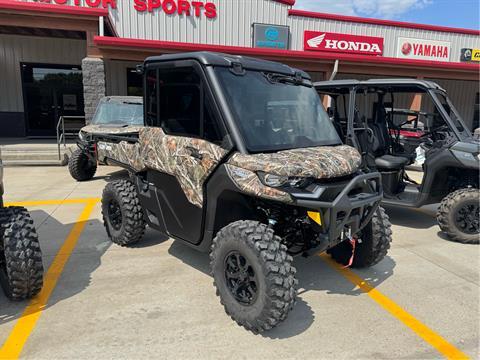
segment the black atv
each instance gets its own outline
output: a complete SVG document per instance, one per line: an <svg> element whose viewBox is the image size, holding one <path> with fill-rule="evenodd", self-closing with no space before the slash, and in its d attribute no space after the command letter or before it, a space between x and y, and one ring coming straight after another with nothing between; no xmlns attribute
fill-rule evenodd
<svg viewBox="0 0 480 360"><path fill-rule="evenodd" d="M379 206L382 196L380 173L364 173L360 171L361 157L357 150L342 143L322 106L307 74L281 64L244 57L202 52L149 57L140 70L144 75L144 110L147 126L134 135L105 137L98 144L98 159L108 164L119 165L129 170L131 179L112 182L105 187L102 200L103 219L110 239L121 246L129 245L142 239L146 225L202 251L210 253L211 271L217 292L227 313L242 326L256 333L270 329L285 319L295 302L297 283L292 255L328 251L335 260L347 266L366 267L374 265L385 257L391 241L390 223L386 214Z"/></svg>
<svg viewBox="0 0 480 360"><path fill-rule="evenodd" d="M443 89L433 82L420 80L404 79L375 79L366 81L342 80L316 83L315 87L320 95L330 102L329 114L342 138L346 143L356 147L363 155L364 165L372 171L379 171L382 175L385 204L417 208L428 204L441 203L436 217L440 227L453 241L478 244L480 240L479 215L479 167L480 142L468 131L459 114ZM422 183L417 183L407 176L405 169L414 162L418 154L424 154L425 159L422 165L424 173Z"/></svg>
<svg viewBox="0 0 480 360"><path fill-rule="evenodd" d="M3 182L3 167L0 153L0 284L3 289L6 296L12 300L22 300L30 298L38 294L43 286L43 269L42 256L37 234L32 220L27 210L22 207L4 207L3 200L4 189Z"/></svg>
<svg viewBox="0 0 480 360"><path fill-rule="evenodd" d="M71 175L76 181L84 181L92 179L96 172L98 163L96 147L97 141L105 134L113 135L135 133L144 125L142 98L130 96L110 96L102 98L98 105L94 116L91 122L80 130L77 142L78 149L75 150L69 159L68 167Z"/></svg>

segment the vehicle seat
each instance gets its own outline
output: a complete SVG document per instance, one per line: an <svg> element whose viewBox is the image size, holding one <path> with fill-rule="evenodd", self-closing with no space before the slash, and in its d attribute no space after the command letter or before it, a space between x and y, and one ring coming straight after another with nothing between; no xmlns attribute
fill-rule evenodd
<svg viewBox="0 0 480 360"><path fill-rule="evenodd" d="M404 168L408 163L410 161L405 157L388 155L384 155L375 159L375 163L376 167L380 169L391 170L400 170Z"/></svg>

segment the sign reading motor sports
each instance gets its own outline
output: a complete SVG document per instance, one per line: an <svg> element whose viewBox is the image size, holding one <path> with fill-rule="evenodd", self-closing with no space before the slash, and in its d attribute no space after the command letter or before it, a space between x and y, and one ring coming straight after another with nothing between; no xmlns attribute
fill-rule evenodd
<svg viewBox="0 0 480 360"><path fill-rule="evenodd" d="M305 31L304 36L304 49L313 51L334 52L368 55L382 55L384 47L384 39L380 37L361 36L355 35L335 33L312 31Z"/></svg>
<svg viewBox="0 0 480 360"><path fill-rule="evenodd" d="M397 57L402 58L439 61L450 61L451 44L450 42L419 39L405 38L400 37L398 40Z"/></svg>
<svg viewBox="0 0 480 360"><path fill-rule="evenodd" d="M121 5L123 6L129 2L132 4L134 9L139 12L147 12L162 11L168 15L182 15L200 17L204 15L208 18L217 18L217 10L216 5L212 2L184 0L29 0L34 2L41 3L74 6L83 6L95 8L101 7L106 8L117 9L117 5Z"/></svg>

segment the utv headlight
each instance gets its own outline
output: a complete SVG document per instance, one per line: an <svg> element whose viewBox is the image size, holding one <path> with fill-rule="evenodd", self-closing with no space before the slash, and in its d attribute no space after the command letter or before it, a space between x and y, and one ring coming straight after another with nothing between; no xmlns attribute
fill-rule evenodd
<svg viewBox="0 0 480 360"><path fill-rule="evenodd" d="M262 172L258 172L258 175L262 183L267 186L276 188L277 187L281 187L287 184L289 179L285 176L280 176L272 174L270 174Z"/></svg>
<svg viewBox="0 0 480 360"><path fill-rule="evenodd" d="M480 160L479 155L480 154L475 154L468 152L456 150L452 150L452 151L456 158L460 160L460 161L464 160L474 162L478 160Z"/></svg>
<svg viewBox="0 0 480 360"><path fill-rule="evenodd" d="M78 134L79 139L82 141L84 140L84 132L80 130Z"/></svg>
<svg viewBox="0 0 480 360"><path fill-rule="evenodd" d="M310 179L302 177L293 177L281 176L267 173L263 172L257 172L257 174L264 185L275 188L287 186L298 188L302 188L306 186L310 183Z"/></svg>

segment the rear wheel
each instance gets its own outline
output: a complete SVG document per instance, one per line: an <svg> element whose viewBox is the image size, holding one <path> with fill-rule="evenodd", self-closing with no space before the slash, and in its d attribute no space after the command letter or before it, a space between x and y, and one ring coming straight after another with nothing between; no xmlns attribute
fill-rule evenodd
<svg viewBox="0 0 480 360"><path fill-rule="evenodd" d="M118 180L107 184L103 192L102 201L102 212L105 228L112 242L122 246L126 246L137 242L141 240L145 232L146 224L143 211L139 201L135 185L129 180Z"/></svg>
<svg viewBox="0 0 480 360"><path fill-rule="evenodd" d="M39 293L43 285L43 273L44 271L41 252L37 234L32 220L27 210L21 207L0 208L0 283L7 297L13 300L22 300L34 297L35 295Z"/></svg>
<svg viewBox="0 0 480 360"><path fill-rule="evenodd" d="M74 151L69 160L68 166L70 174L75 180L80 181L84 181L92 179L96 172L97 168L96 162L92 161L86 153L80 149Z"/></svg>
<svg viewBox="0 0 480 360"><path fill-rule="evenodd" d="M254 221L239 221L232 223L220 230L213 242L210 256L211 262L211 270L214 280L214 285L227 314L240 325L253 332L258 333L272 328L285 319L295 303L297 281L295 277L296 271L292 264L293 258L287 254L286 247L280 243L280 238L274 235L274 231L263 224Z"/></svg>
<svg viewBox="0 0 480 360"><path fill-rule="evenodd" d="M381 206L376 211L370 222L358 235L359 241L356 243L353 261L351 267L358 268L370 267L380 262L387 254L392 238L391 224L388 216ZM353 247L349 240L346 240L331 249L328 252L335 261L343 265L347 265L352 255Z"/></svg>
<svg viewBox="0 0 480 360"><path fill-rule="evenodd" d="M458 190L448 195L442 201L437 214L437 220L440 227L448 236L448 237L454 241L462 243L480 244L480 229L479 225L480 219L479 205L480 195L480 190L473 188L467 188Z"/></svg>

